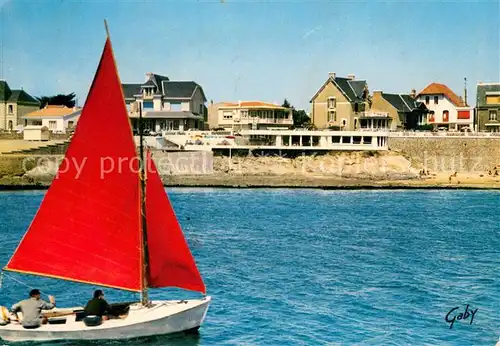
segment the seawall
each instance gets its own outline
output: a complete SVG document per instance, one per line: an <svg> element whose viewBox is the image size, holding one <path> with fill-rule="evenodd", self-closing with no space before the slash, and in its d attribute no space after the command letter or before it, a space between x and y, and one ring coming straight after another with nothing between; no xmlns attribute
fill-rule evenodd
<svg viewBox="0 0 500 346"><path fill-rule="evenodd" d="M500 168L500 138L494 138L440 137L436 138L430 137L392 137L389 141L389 149L393 152L401 154L410 161L415 168L429 170L433 172L486 172L493 169L496 166Z"/></svg>
<svg viewBox="0 0 500 346"><path fill-rule="evenodd" d="M281 187L366 188L370 187L433 188L500 188L500 177L494 174L496 166L500 175L500 138L452 138L407 137L389 139L390 152L335 152L314 156L301 156L293 158L274 156L215 156L210 152L169 152L155 151L153 157L165 184L173 186ZM0 187L15 186L27 188L50 185L63 158L63 155L45 155L0 155ZM421 175L422 168L430 174Z"/></svg>

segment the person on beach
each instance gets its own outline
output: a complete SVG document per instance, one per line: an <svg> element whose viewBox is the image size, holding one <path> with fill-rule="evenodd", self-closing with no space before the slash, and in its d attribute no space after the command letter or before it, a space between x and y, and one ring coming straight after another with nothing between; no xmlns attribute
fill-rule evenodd
<svg viewBox="0 0 500 346"><path fill-rule="evenodd" d="M87 305L85 306L84 311L86 316L97 316L104 320L108 320L110 317L111 308L107 302L104 298L104 292L101 290L94 290L94 294L92 299L88 301Z"/></svg>
<svg viewBox="0 0 500 346"><path fill-rule="evenodd" d="M39 289L32 289L29 294L30 298L17 303L12 306L11 311L15 316L19 320L17 313L20 312L22 313L22 319L20 322L24 328L31 329L38 328L43 324L47 323L47 318L42 315L42 310L49 310L54 308L56 304L54 296L48 296L50 303L47 302L41 299L41 295Z"/></svg>

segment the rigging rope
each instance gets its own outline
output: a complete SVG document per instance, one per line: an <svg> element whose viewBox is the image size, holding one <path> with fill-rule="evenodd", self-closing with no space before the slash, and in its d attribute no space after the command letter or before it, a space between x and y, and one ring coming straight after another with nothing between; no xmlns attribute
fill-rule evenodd
<svg viewBox="0 0 500 346"><path fill-rule="evenodd" d="M5 275L7 274L3 271L1 271L0 274L0 290L2 287L2 283L4 275L10 279L11 279L14 281L31 289L33 289L36 287L33 287L23 282L22 281L15 278L9 274L10 275ZM41 293L45 294L44 293L41 289L40 292Z"/></svg>

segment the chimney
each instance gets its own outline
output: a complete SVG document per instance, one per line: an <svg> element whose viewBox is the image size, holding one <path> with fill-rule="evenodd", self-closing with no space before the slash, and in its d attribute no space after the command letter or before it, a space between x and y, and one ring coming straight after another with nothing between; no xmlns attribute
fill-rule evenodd
<svg viewBox="0 0 500 346"><path fill-rule="evenodd" d="M334 72L330 72L328 73L329 77L329 78L334 79L336 78L336 73Z"/></svg>
<svg viewBox="0 0 500 346"><path fill-rule="evenodd" d="M414 99L416 98L416 89L412 88L410 92L410 96Z"/></svg>
<svg viewBox="0 0 500 346"><path fill-rule="evenodd" d="M355 75L353 74L348 74L347 78L348 76L348 79L353 80L355 80Z"/></svg>

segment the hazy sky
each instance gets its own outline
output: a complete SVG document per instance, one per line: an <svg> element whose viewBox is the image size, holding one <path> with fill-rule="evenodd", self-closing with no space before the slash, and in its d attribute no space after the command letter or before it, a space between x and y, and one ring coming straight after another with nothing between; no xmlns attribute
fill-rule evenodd
<svg viewBox="0 0 500 346"><path fill-rule="evenodd" d="M286 96L295 107L310 110L309 100L324 82L330 70L343 77L352 72L357 78L368 80L369 89L395 93L408 93L412 87L419 91L433 81L449 85L458 95L463 95L464 77L468 78L469 103L475 105L476 83L480 81L500 81L500 1L387 1L255 1L145 1L82 1L0 0L1 12L0 38L3 56L0 66L0 78L6 79L12 88L22 88L34 96L74 92L82 105L95 72L105 40L104 17L108 20L114 50L122 82L143 82L147 71L168 76L171 80L194 80L202 86L209 100L220 101L259 100L281 103Z"/></svg>

